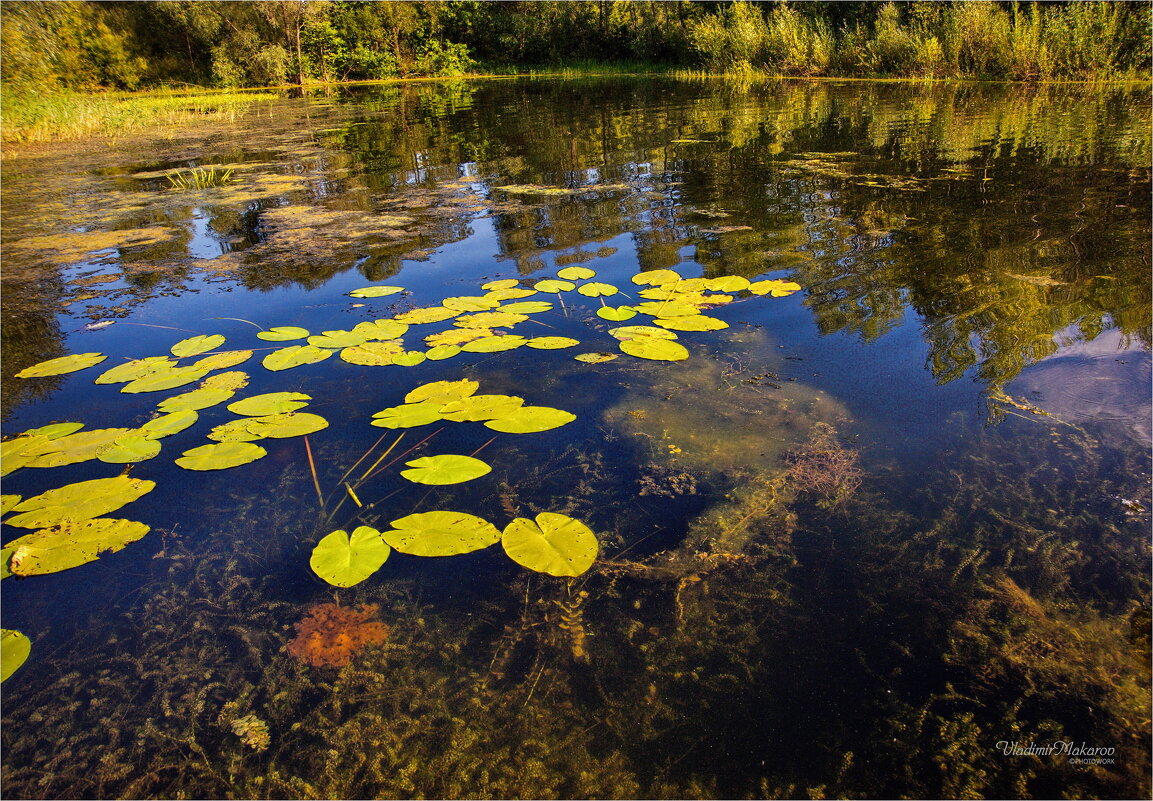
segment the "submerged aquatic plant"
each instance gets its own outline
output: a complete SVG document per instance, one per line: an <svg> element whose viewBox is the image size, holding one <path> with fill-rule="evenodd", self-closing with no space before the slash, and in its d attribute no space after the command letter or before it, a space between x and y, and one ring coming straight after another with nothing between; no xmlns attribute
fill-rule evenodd
<svg viewBox="0 0 1153 801"><path fill-rule="evenodd" d="M374 604L368 604L357 607L342 607L333 603L324 603L313 606L304 619L296 624L297 635L287 648L290 654L301 661L316 667L338 667L348 664L357 651L369 645L382 644L388 640L390 628L375 618L380 606Z"/></svg>

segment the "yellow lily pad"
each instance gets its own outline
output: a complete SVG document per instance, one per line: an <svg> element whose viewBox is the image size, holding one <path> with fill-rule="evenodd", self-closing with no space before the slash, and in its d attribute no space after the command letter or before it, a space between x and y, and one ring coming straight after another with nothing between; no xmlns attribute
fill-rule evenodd
<svg viewBox="0 0 1153 801"><path fill-rule="evenodd" d="M89 353L75 354L44 361L26 368L15 374L16 378L48 377L70 373L82 370L104 361L107 357L101 353Z"/></svg>

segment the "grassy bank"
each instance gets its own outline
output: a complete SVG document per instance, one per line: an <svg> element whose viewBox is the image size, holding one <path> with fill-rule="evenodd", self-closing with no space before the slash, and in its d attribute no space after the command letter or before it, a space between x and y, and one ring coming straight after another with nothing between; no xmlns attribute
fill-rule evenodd
<svg viewBox="0 0 1153 801"><path fill-rule="evenodd" d="M63 91L38 93L6 90L0 98L0 112L3 120L2 139L5 143L27 143L74 140L90 137L116 136L154 128L184 125L208 119L233 119L244 112L255 102L277 98L278 94L250 91L213 92L110 92L88 93Z"/></svg>

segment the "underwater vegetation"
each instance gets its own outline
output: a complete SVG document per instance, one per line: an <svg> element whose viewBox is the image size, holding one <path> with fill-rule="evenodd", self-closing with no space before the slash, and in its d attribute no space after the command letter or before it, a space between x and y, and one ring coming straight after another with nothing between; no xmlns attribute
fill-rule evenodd
<svg viewBox="0 0 1153 801"><path fill-rule="evenodd" d="M368 604L357 607L342 607L334 603L322 603L311 608L305 618L296 624L297 635L287 646L288 653L306 663L316 667L329 666L340 667L349 663L357 651L366 646L386 642L389 635L389 627L373 618L380 608L376 605Z"/></svg>

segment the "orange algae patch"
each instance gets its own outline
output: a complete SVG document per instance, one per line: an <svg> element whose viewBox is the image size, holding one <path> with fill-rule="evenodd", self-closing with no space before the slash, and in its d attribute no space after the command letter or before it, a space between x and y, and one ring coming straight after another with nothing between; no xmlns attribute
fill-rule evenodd
<svg viewBox="0 0 1153 801"><path fill-rule="evenodd" d="M343 607L333 603L325 603L314 606L306 617L296 624L297 636L288 646L289 653L304 662L317 667L329 666L338 667L348 664L356 652L367 645L385 643L390 633L390 627L373 618L380 608L375 604L367 604L356 607Z"/></svg>

